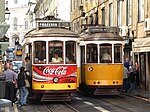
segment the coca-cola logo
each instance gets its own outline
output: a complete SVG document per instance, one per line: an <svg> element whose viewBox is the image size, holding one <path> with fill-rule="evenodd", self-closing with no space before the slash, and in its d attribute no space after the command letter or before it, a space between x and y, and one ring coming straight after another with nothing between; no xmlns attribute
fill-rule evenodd
<svg viewBox="0 0 150 112"><path fill-rule="evenodd" d="M45 75L49 74L50 75L61 75L59 76L64 75L65 75L67 71L67 67L60 66L56 68L50 68L48 65L43 71L44 76Z"/></svg>

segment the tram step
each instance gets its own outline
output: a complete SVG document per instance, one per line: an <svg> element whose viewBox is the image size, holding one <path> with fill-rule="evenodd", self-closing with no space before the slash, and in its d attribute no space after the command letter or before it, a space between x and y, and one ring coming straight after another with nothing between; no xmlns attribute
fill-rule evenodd
<svg viewBox="0 0 150 112"><path fill-rule="evenodd" d="M71 97L67 94L44 94L41 100L42 101L71 101Z"/></svg>
<svg viewBox="0 0 150 112"><path fill-rule="evenodd" d="M118 95L119 93L117 89L113 88L104 88L106 89L102 88L104 89L99 88L95 90L97 91L94 92L94 95Z"/></svg>

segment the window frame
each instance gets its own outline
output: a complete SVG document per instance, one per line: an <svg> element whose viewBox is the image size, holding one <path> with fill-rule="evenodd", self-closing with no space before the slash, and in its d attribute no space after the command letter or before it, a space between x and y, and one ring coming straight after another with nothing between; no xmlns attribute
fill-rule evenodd
<svg viewBox="0 0 150 112"><path fill-rule="evenodd" d="M48 42L48 58L47 59L49 64L64 64L64 49L65 45L64 47L64 41L56 40L51 40L49 41ZM58 52L60 53L58 54L61 59L62 57L62 62L52 62L52 58L53 58L55 52L57 52L57 54L59 49L60 51L59 46L52 46L52 55L50 60L50 47L49 43L51 42L59 42L63 45L60 47L62 51L60 52L62 53ZM61 54L61 56L59 55Z"/></svg>
<svg viewBox="0 0 150 112"><path fill-rule="evenodd" d="M65 41L65 44L64 44L64 52L63 52L64 54L63 54L65 58L64 59L65 64L76 64L77 61L77 58L76 57L77 57L77 53L76 52L77 51L77 45L76 45L76 42L72 40ZM70 53L70 57L67 56L67 51L69 51L67 48L71 48L71 46L70 47L65 46L67 45L67 43L69 43L69 42L73 42L73 46L74 48L73 48L74 49L73 52ZM66 56L70 60L69 62L66 62ZM74 54L74 56L71 56L72 53ZM73 58L70 58L73 57ZM71 51L72 51L72 50ZM74 58L74 59L73 58ZM73 60L72 59L73 59ZM72 60L72 61L71 60Z"/></svg>
<svg viewBox="0 0 150 112"><path fill-rule="evenodd" d="M113 55L113 44L107 43L101 43L103 44L99 44L99 63L103 64L106 63L113 63L114 62L113 59L114 58ZM111 57L111 61L102 61L103 55L106 50L101 51L103 50L101 49L107 49L108 48L107 52L108 51L107 53L111 56L110 59ZM103 47L105 48L102 48ZM109 49L109 47L110 47L110 48ZM103 52L103 53L102 54L102 52Z"/></svg>
<svg viewBox="0 0 150 112"><path fill-rule="evenodd" d="M98 44L94 43L89 43L87 44L86 45L86 63L98 63L98 46L97 48ZM88 54L88 50L88 45L93 47L90 47L89 48L92 48L90 50L90 54ZM93 51L95 53L93 54L91 51L92 50L94 50L94 46L93 48L94 45L96 49L97 50ZM91 61L88 60L88 57L89 57ZM97 61L92 60L95 58L96 60ZM95 55L93 56L92 56L91 55ZM96 56L97 57L93 57L95 56ZM96 51L96 54L95 52ZM89 56L88 56L88 55L89 55Z"/></svg>
<svg viewBox="0 0 150 112"><path fill-rule="evenodd" d="M37 40L33 42L33 53L32 51L33 55L34 56L32 56L34 60L33 59L33 64L46 64L47 62L47 57L48 59L47 54L47 42L43 40L44 41L40 40ZM42 61L38 59L38 53L36 57L36 48L35 50L36 45L35 47L36 43L35 45L36 42L40 42L41 45L39 46L43 46L42 45L41 43L45 43L45 49L46 47L45 51L46 53L45 56L46 54L45 60ZM39 48L42 49L42 47ZM38 61L40 62L35 62ZM39 50L39 49L38 48L38 50ZM41 50L40 49L40 51L41 51Z"/></svg>
<svg viewBox="0 0 150 112"><path fill-rule="evenodd" d="M122 63L123 58L122 60L123 57L122 48L122 44L118 43L114 44L114 54L113 52L114 56L114 63ZM119 51L120 61L116 62L115 60L117 56L115 56L116 52L115 54L115 47L119 47L118 46L121 48L119 49L120 53Z"/></svg>

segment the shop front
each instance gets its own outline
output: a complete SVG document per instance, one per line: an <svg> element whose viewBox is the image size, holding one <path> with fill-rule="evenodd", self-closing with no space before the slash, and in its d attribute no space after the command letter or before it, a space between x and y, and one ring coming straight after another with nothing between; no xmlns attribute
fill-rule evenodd
<svg viewBox="0 0 150 112"><path fill-rule="evenodd" d="M135 39L132 45L133 55L133 59L134 63L137 62L139 63L139 76L140 88L144 90L149 90L150 92L150 37L145 38Z"/></svg>

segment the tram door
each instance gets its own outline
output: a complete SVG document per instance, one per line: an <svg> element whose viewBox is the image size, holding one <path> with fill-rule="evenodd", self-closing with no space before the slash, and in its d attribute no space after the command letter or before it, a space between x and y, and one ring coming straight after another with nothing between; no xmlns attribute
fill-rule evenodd
<svg viewBox="0 0 150 112"><path fill-rule="evenodd" d="M82 84L85 84L85 67L84 69L85 65L84 67L85 63L85 46L81 46L80 49L81 47L81 63L80 61L81 67L81 71L80 69L81 73L80 72L81 75L81 80Z"/></svg>
<svg viewBox="0 0 150 112"><path fill-rule="evenodd" d="M145 90L146 90L146 54L145 53L141 53L140 56L140 87Z"/></svg>

